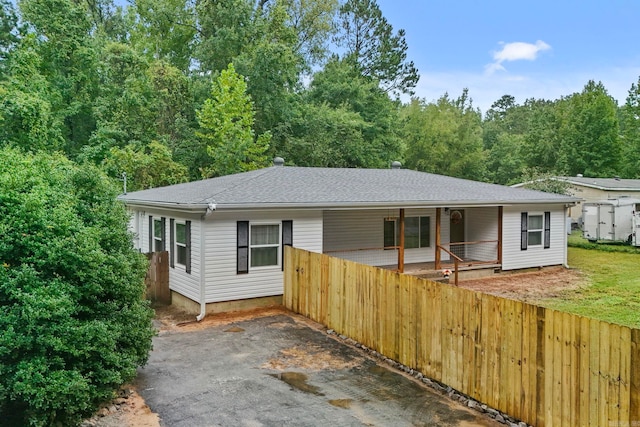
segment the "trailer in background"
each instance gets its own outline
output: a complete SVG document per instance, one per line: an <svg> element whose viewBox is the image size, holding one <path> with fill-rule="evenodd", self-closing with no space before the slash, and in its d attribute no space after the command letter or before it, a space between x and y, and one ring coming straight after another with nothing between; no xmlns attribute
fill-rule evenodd
<svg viewBox="0 0 640 427"><path fill-rule="evenodd" d="M615 199L603 200L595 202L583 203L583 236L591 242L601 241L624 242L636 246L640 246L640 199L623 197Z"/></svg>

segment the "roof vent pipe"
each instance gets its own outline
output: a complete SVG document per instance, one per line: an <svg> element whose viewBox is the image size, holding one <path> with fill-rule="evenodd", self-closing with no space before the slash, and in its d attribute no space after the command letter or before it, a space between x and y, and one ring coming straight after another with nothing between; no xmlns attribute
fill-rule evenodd
<svg viewBox="0 0 640 427"><path fill-rule="evenodd" d="M392 161L391 168L394 169L401 169L401 165L402 166L400 162L398 161L394 161L393 163Z"/></svg>
<svg viewBox="0 0 640 427"><path fill-rule="evenodd" d="M284 160L282 157L275 157L273 160L273 165L276 166L284 166L285 161Z"/></svg>

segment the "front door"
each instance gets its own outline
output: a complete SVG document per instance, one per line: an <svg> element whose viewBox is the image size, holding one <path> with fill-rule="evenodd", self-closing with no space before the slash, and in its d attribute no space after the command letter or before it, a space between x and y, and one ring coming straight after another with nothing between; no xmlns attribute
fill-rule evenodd
<svg viewBox="0 0 640 427"><path fill-rule="evenodd" d="M452 209L450 212L450 242L452 243L465 241L465 219L464 210L460 209ZM451 245L451 252L463 259L465 254L465 249L464 245Z"/></svg>

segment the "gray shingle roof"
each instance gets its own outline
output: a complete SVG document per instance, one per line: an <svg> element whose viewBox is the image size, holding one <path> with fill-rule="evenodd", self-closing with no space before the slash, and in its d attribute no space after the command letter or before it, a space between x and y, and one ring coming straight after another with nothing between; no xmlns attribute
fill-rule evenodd
<svg viewBox="0 0 640 427"><path fill-rule="evenodd" d="M128 204L173 206L184 208L201 208L214 203L217 209L232 208L256 208L279 207L283 208L306 207L330 208L335 207L418 206L459 206L502 205L525 203L573 203L580 199L571 197L518 188L514 188L404 169L362 169L273 166L264 169L187 183L134 192L119 197Z"/></svg>
<svg viewBox="0 0 640 427"><path fill-rule="evenodd" d="M573 177L558 177L558 179L563 180L570 183L606 190L629 191L640 191L640 179L627 179L605 178L574 177Z"/></svg>

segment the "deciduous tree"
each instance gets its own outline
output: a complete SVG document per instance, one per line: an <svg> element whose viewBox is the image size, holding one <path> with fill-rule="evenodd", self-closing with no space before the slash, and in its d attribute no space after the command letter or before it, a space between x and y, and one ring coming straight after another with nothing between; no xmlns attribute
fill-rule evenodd
<svg viewBox="0 0 640 427"><path fill-rule="evenodd" d="M255 138L253 128L254 117L252 101L246 92L246 84L242 76L236 73L234 66L230 64L212 84L211 95L197 115L200 128L198 135L204 143L211 162L202 166L201 172L203 177L207 177L231 174L260 168L268 164L266 153L269 146L270 134L263 134Z"/></svg>

